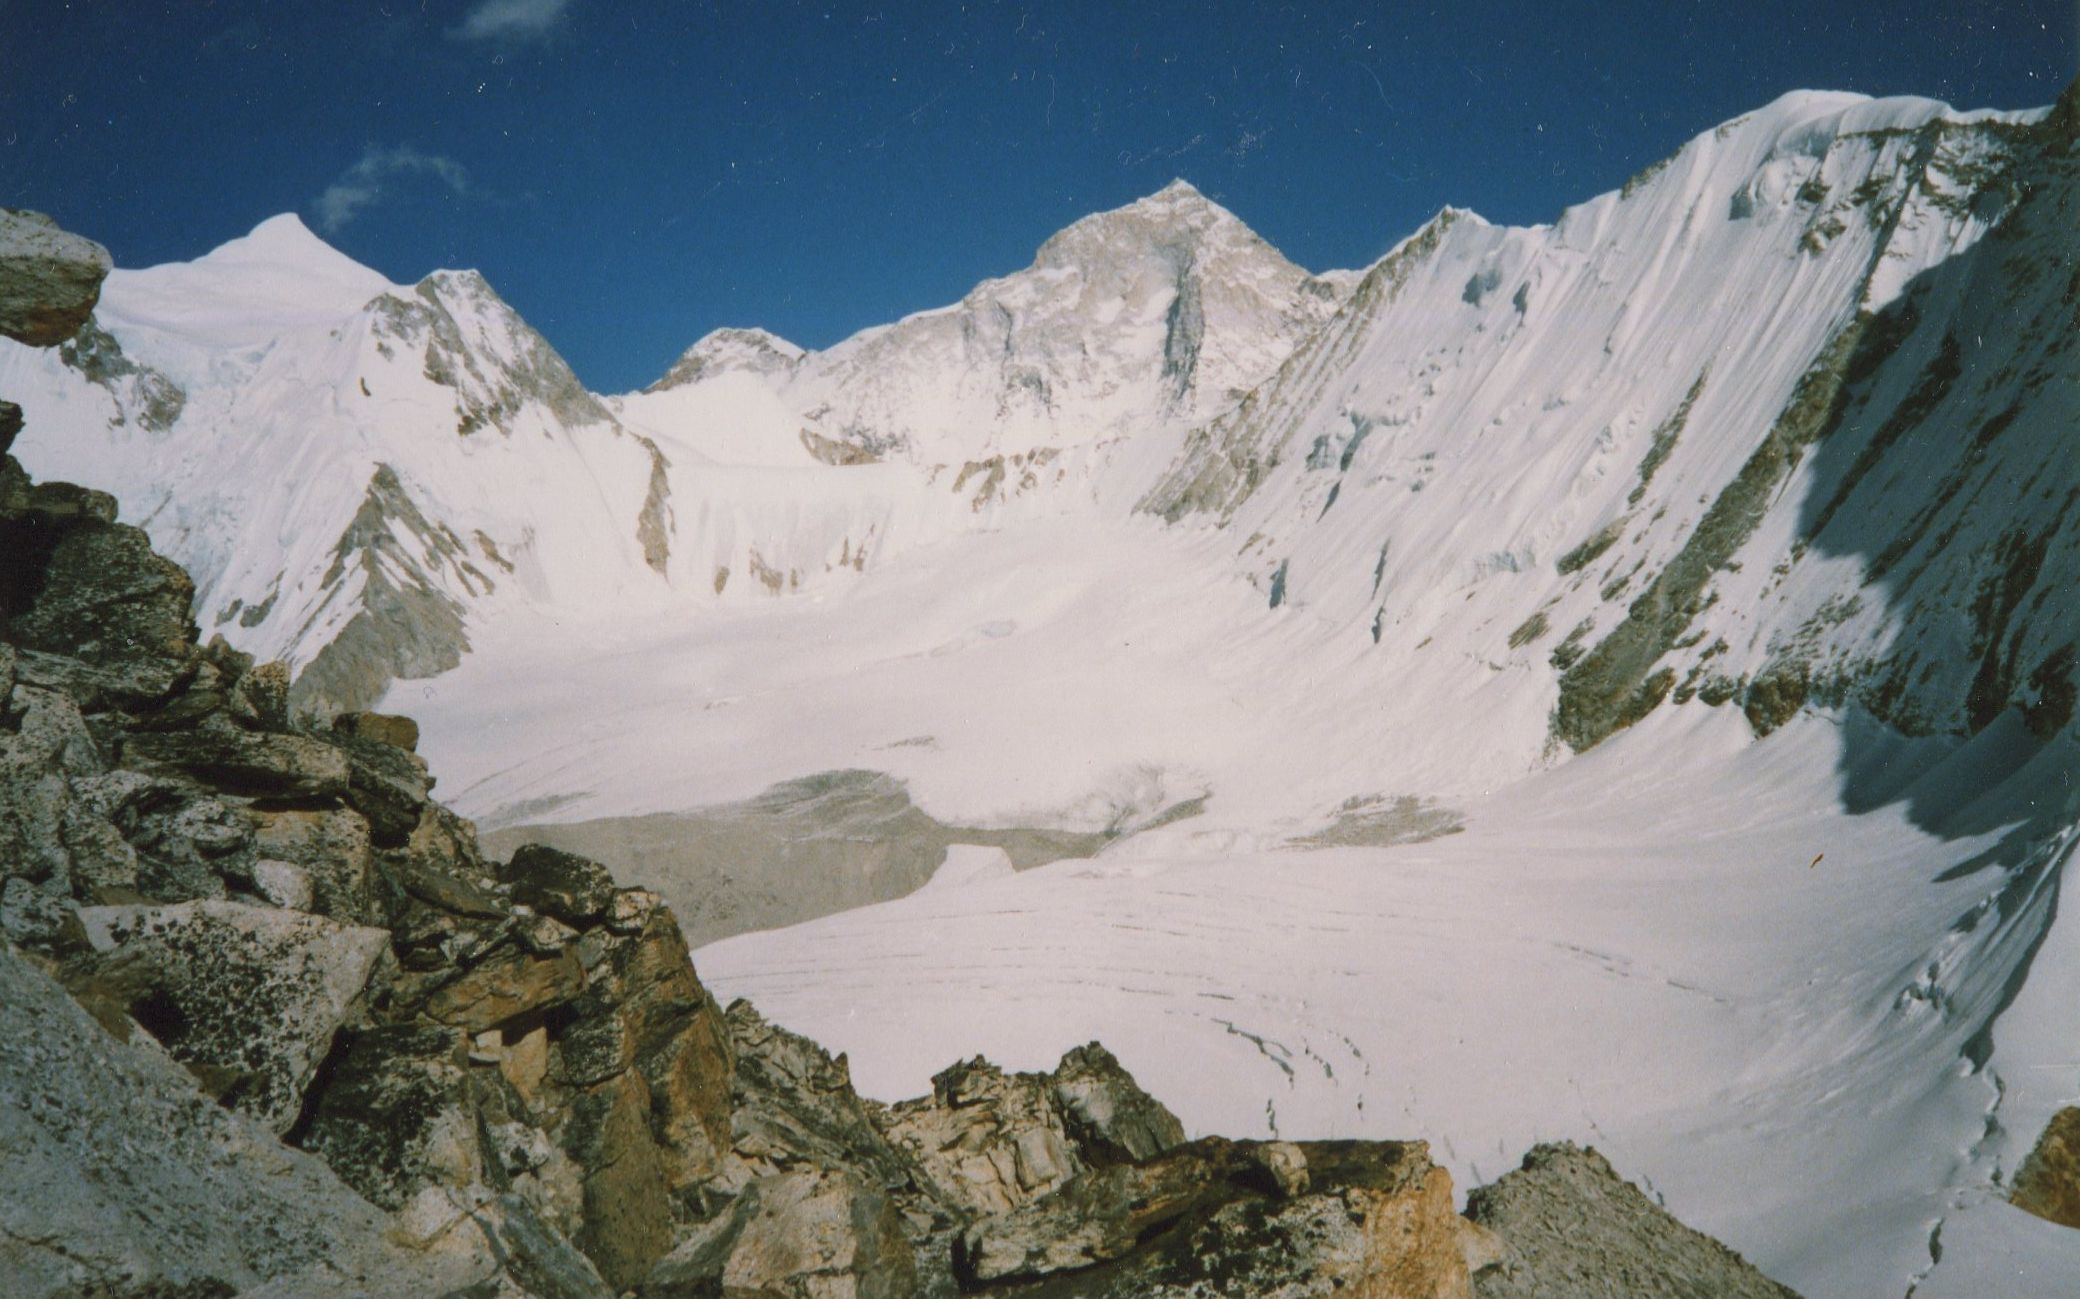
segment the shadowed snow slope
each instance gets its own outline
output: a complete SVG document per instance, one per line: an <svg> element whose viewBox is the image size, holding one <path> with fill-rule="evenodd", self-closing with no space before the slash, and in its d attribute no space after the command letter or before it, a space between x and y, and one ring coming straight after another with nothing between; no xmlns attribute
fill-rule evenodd
<svg viewBox="0 0 2080 1299"><path fill-rule="evenodd" d="M1364 272L1309 277L1187 185L1076 223L1015 275L815 354L757 330L718 330L644 393L596 398L478 276L441 271L411 289L382 284L282 217L196 264L110 276L96 332L51 357L0 350L0 382L30 413L29 467L105 485L198 580L201 620L250 651L289 658L312 707L390 699L417 715L458 809L503 824L648 816L738 801L819 771L885 772L941 823L1115 836L1098 858L967 883L702 950L717 985L846 1050L868 1091L911 1093L949 1053L1037 1066L1097 1034L1203 1132L1433 1136L1462 1183L1493 1175L1537 1137L1590 1139L1648 1176L1674 1209L1810 1295L2052 1293L2080 1266L2080 1238L2007 1211L1997 1192L2053 1109L2080 1096L2080 942L2055 903L2074 839L2080 509L2076 91L2051 110L1961 114L1933 101L1798 92L1724 125L1546 227L1506 228L1449 208ZM1387 808L1456 835L1379 847L1334 832Z"/></svg>

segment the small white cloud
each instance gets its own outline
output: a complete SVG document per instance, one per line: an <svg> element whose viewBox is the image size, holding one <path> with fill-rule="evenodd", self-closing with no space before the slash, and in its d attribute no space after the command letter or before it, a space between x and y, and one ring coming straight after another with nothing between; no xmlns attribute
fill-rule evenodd
<svg viewBox="0 0 2080 1299"><path fill-rule="evenodd" d="M570 0L480 0L451 35L466 40L524 39L543 35L554 25L568 7Z"/></svg>
<svg viewBox="0 0 2080 1299"><path fill-rule="evenodd" d="M459 194L468 192L468 176L462 165L444 156L426 154L404 145L385 148L370 144L361 158L319 194L314 204L321 229L328 234L336 233L350 223L363 209L383 199L391 183L401 175L429 175Z"/></svg>

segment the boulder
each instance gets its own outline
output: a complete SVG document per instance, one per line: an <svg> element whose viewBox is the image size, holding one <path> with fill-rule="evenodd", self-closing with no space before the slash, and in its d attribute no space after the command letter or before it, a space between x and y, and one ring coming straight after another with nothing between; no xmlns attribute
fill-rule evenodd
<svg viewBox="0 0 2080 1299"><path fill-rule="evenodd" d="M1467 1217L1500 1238L1502 1259L1474 1276L1474 1292L1482 1299L1599 1299L1613 1293L1613 1279L1623 1277L1627 1299L1798 1299L1792 1291L1768 1278L1723 1244L1682 1224L1620 1176L1597 1151L1561 1143L1540 1145L1528 1152L1519 1168L1468 1195Z"/></svg>
<svg viewBox="0 0 2080 1299"><path fill-rule="evenodd" d="M1184 1143L1185 1135L1181 1122L1157 1100L1144 1091L1111 1053L1094 1041L1067 1053L1049 1079L1052 1100L1071 1136L1088 1162L1146 1160Z"/></svg>
<svg viewBox="0 0 2080 1299"><path fill-rule="evenodd" d="M259 899L274 907L295 911L312 911L315 894L313 882L308 872L295 864L261 857L253 862L249 874L250 889Z"/></svg>
<svg viewBox="0 0 2080 1299"><path fill-rule="evenodd" d="M0 882L0 938L17 946L58 956L76 954L88 948L87 935L78 918L76 905L68 895L50 892L17 875Z"/></svg>
<svg viewBox="0 0 2080 1299"><path fill-rule="evenodd" d="M324 1158L343 1179L370 1202L387 1209L401 1209L427 1186L467 1187L479 1177L478 1125L464 1093L469 1038L459 1030L437 1025L399 1024L373 1027L353 1034L337 1055L299 1144Z"/></svg>
<svg viewBox="0 0 2080 1299"><path fill-rule="evenodd" d="M909 1299L918 1293L916 1261L893 1202L854 1174L826 1169L805 1168L758 1179L747 1186L721 1215L691 1232L636 1290L639 1299L665 1299L706 1293L771 1295L776 1299Z"/></svg>
<svg viewBox="0 0 2080 1299"><path fill-rule="evenodd" d="M283 1133L296 1121L313 1075L359 998L388 942L386 932L346 926L316 916L226 902L202 901L168 906L88 907L78 914L96 954L72 972L77 981L107 990L221 1101Z"/></svg>
<svg viewBox="0 0 2080 1299"><path fill-rule="evenodd" d="M372 742L384 744L410 752L416 751L419 738L419 729L416 721L409 717L363 712L344 712L334 718L333 729L337 733Z"/></svg>
<svg viewBox="0 0 2080 1299"><path fill-rule="evenodd" d="M35 347L51 347L71 337L89 318L98 300L101 283L113 264L105 247L61 229L46 215L32 211L0 208L0 334Z"/></svg>
<svg viewBox="0 0 2080 1299"><path fill-rule="evenodd" d="M2014 1179L2009 1199L2018 1207L2041 1218L2070 1227L2080 1227L2080 1108L2068 1107L2055 1113Z"/></svg>
<svg viewBox="0 0 2080 1299"><path fill-rule="evenodd" d="M970 1214L998 1214L1053 1191L1087 1169L1151 1157L1182 1142L1183 1130L1177 1119L1139 1088L1111 1054L1094 1044L1071 1051L1052 1074L1007 1074L980 1057L951 1067L935 1077L931 1096L890 1106L880 1124L888 1139L914 1161L950 1204Z"/></svg>
<svg viewBox="0 0 2080 1299"><path fill-rule="evenodd" d="M430 907L454 916L486 920L505 920L513 915L513 904L487 885L466 875L445 870L425 856L413 855L395 863L394 881L409 896Z"/></svg>
<svg viewBox="0 0 2080 1299"><path fill-rule="evenodd" d="M133 729L149 729L149 711L164 702L171 706L171 696L182 690L188 673L177 664L162 662L102 667L75 658L16 646L18 681L66 693L84 712L99 713L122 709L143 723ZM0 587L5 585L8 570L0 567ZM0 533L5 531L4 521L0 521Z"/></svg>
<svg viewBox="0 0 2080 1299"><path fill-rule="evenodd" d="M66 837L72 850L76 893L86 900L108 901L126 892L161 903L225 897L225 879L249 880L253 856L251 821L242 810L185 780L121 770L75 783L74 816Z"/></svg>
<svg viewBox="0 0 2080 1299"><path fill-rule="evenodd" d="M305 872L313 894L308 909L348 924L373 924L383 919L372 884L372 859L367 821L358 813L342 808L313 810L248 810L254 825L254 852L261 858L289 864Z"/></svg>
<svg viewBox="0 0 2080 1299"><path fill-rule="evenodd" d="M617 892L614 881L602 865L583 857L546 846L531 844L518 849L503 873L512 886L514 900L570 923L584 925L604 917Z"/></svg>
<svg viewBox="0 0 2080 1299"><path fill-rule="evenodd" d="M118 514L117 500L109 493L66 482L33 483L24 494L8 500L9 511L30 515L44 523L58 525L81 520L114 523Z"/></svg>
<svg viewBox="0 0 2080 1299"><path fill-rule="evenodd" d="M287 665L279 661L251 666L232 676L225 703L227 710L239 723L258 729L278 731L287 729L289 724L289 694L291 678Z"/></svg>
<svg viewBox="0 0 2080 1299"><path fill-rule="evenodd" d="M0 724L0 879L17 877L48 886L49 892L70 894L73 888L72 852L66 825L75 816L73 780L100 770L99 750L71 698L61 693L17 683L0 711L0 723L12 721L12 729Z"/></svg>
<svg viewBox="0 0 2080 1299"><path fill-rule="evenodd" d="M349 775L346 801L368 819L374 842L380 847L403 846L419 828L428 807L428 795L432 785L425 762L415 754L389 744L362 738L350 733L335 731L330 738L332 747L344 757Z"/></svg>

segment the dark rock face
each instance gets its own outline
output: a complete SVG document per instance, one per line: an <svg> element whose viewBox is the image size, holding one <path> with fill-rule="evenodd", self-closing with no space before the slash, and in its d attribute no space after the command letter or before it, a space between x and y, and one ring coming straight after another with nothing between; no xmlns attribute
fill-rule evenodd
<svg viewBox="0 0 2080 1299"><path fill-rule="evenodd" d="M856 769L823 773L782 782L752 798L695 811L565 824L509 827L486 832L486 841L503 853L537 842L596 859L624 878L639 878L659 891L697 945L754 929L774 927L906 895L930 881L952 843L1002 847L1018 869L1073 856L1089 856L1109 841L1105 833L957 826L940 822L916 807L903 784L883 773Z"/></svg>
<svg viewBox="0 0 2080 1299"><path fill-rule="evenodd" d="M374 1026L354 1034L335 1053L335 1066L299 1139L306 1148L321 1156L360 1194L383 1209L403 1209L414 1190L427 1185L467 1185L474 1179L481 1155L474 1116L459 1102L466 1094L469 1037L458 1028L407 1023Z"/></svg>
<svg viewBox="0 0 2080 1299"><path fill-rule="evenodd" d="M45 488L21 490L26 478L11 459L0 473L0 551L9 555L5 578L0 580L0 628L14 646L69 657L89 671L82 677L131 702L162 700L192 675L197 657L189 611L194 589L185 572L153 552L143 531L113 522L114 505L99 493L58 493Z"/></svg>
<svg viewBox="0 0 2080 1299"><path fill-rule="evenodd" d="M101 282L113 264L106 250L96 243L64 231L42 213L0 207L0 334L37 347L53 346L73 336L87 320L98 301Z"/></svg>
<svg viewBox="0 0 2080 1299"><path fill-rule="evenodd" d="M1138 1085L1109 1051L1094 1041L1067 1053L1050 1079L1050 1097L1071 1136L1092 1162L1146 1160L1183 1143L1186 1134L1176 1117Z"/></svg>
<svg viewBox="0 0 2080 1299"><path fill-rule="evenodd" d="M582 924L601 918L612 903L616 893L614 882L603 867L580 856L540 845L527 845L516 851L507 869L515 901L567 922Z"/></svg>
<svg viewBox="0 0 2080 1299"><path fill-rule="evenodd" d="M298 675L291 694L297 710L321 716L368 708L393 680L429 677L455 667L468 646L460 605L427 568L445 569L468 589L492 587L492 578L477 568L463 539L426 517L411 498L392 466L377 465L362 505L334 548L334 560L321 581L332 592L344 591L356 570L362 577L362 608Z"/></svg>
<svg viewBox="0 0 2080 1299"><path fill-rule="evenodd" d="M1467 1216L1502 1238L1501 1260L1474 1274L1474 1293L1482 1299L1587 1299L1621 1292L1637 1299L1796 1299L1794 1292L1773 1281L1717 1241L1680 1223L1616 1173L1599 1153L1566 1143L1538 1146L1528 1153L1519 1169L1469 1194ZM1613 1290L1613 1278L1625 1278L1622 1291Z"/></svg>

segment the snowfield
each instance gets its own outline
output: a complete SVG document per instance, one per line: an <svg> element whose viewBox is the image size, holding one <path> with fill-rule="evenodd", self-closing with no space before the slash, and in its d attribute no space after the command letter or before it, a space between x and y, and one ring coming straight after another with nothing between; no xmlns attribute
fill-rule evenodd
<svg viewBox="0 0 2080 1299"><path fill-rule="evenodd" d="M1183 823L1114 852L705 946L696 961L717 995L749 997L774 1019L846 1053L862 1091L889 1099L919 1093L946 1062L979 1052L1012 1068L1045 1069L1069 1046L1098 1037L1197 1132L1298 1137L1425 1135L1462 1188L1496 1177L1539 1139L1593 1142L1680 1215L1809 1295L2064 1295L2080 1271L2080 1237L2006 1207L1997 1189L2080 1071L2069 1013L2080 986L2071 919L2052 931L2026 992L2050 1013L2025 1028L2010 1011L1985 1070L1961 1061L2049 909L2072 836L2036 864L2047 895L1998 933L1959 931L2008 881L1994 869L1946 879L1954 865L1995 848L2029 807L2006 808L2010 824L1950 840L1917 827L1904 799L1855 816L1842 807L1840 764L1871 738L1869 722L1806 719L1758 744L1726 712L1692 708L1666 713L1579 760L1472 804L1465 833L1394 849L1208 850ZM1977 754L1889 739L1855 757L1895 783L1968 791ZM2019 785L2058 787L2076 757L2070 748L2040 756Z"/></svg>
<svg viewBox="0 0 2080 1299"><path fill-rule="evenodd" d="M2068 1296L2080 1291L2080 1235L2008 1207L2002 1191L2053 1112L2080 1099L2080 932L2059 894L2080 833L2075 647L2080 641L2080 265L2080 99L2029 113L1958 112L1932 100L1796 92L1722 126L1549 225L1509 229L1448 208L1367 269L1309 275L1187 184L1073 224L1021 271L817 353L753 329L713 332L645 392L596 396L474 272L391 286L283 216L193 264L111 274L93 338L49 354L0 345L0 389L26 408L28 470L103 487L197 578L199 623L298 670L299 704L410 712L447 801L489 828L642 816L723 805L820 772L885 772L942 825L1102 833L1102 852L1014 873L1002 849L960 843L931 884L902 899L700 948L705 980L848 1056L861 1091L893 1100L973 1053L1028 1070L1098 1037L1198 1134L1427 1138L1463 1188L1498 1176L1540 1139L1592 1142L1675 1211L1813 1299Z"/></svg>
<svg viewBox="0 0 2080 1299"><path fill-rule="evenodd" d="M2073 851L2075 743L2035 744L2014 715L1970 741L1904 738L1860 712L1805 716L1759 741L1733 708L1668 707L1589 753L1529 776L1469 781L1515 740L1500 723L1456 734L1480 700L1372 670L1361 653L1340 671L1280 672L1307 623L1218 638L1266 606L1253 585L1209 574L1199 544L1142 524L1039 524L917 555L826 597L740 607L665 638L571 638L552 660L536 625L495 626L462 669L411 690L433 760L464 809L510 807L562 790L561 820L724 801L803 772L863 766L898 773L932 815L965 824L1127 825L1204 794L1204 812L1079 859L1004 878L948 879L904 900L702 947L695 959L709 985L848 1055L862 1092L890 1100L920 1093L947 1063L978 1053L1013 1068L1041 1069L1079 1042L1101 1039L1197 1133L1298 1137L1427 1135L1463 1189L1497 1176L1539 1139L1594 1142L1676 1211L1806 1294L2066 1294L2080 1264L2080 1236L2009 1209L1998 1191L2080 1075L2070 1009L2080 985L2073 921L2054 926L2058 884ZM1460 813L1465 831L1398 847L1296 847L1349 800L1421 793ZM1397 732L1372 700L1396 690L1427 700L1432 716Z"/></svg>

